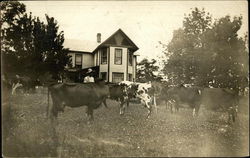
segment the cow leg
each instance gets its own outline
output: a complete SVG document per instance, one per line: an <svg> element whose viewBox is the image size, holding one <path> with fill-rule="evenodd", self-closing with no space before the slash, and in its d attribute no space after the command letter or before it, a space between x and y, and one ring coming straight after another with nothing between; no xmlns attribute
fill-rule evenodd
<svg viewBox="0 0 250 158"><path fill-rule="evenodd" d="M233 115L232 113L233 119L233 121L234 123L237 116L238 110L238 106L236 106L238 105L234 106Z"/></svg>
<svg viewBox="0 0 250 158"><path fill-rule="evenodd" d="M195 108L193 108L193 111L192 116L195 117Z"/></svg>
<svg viewBox="0 0 250 158"><path fill-rule="evenodd" d="M175 112L178 112L179 110L180 102L181 104L179 97L175 97L175 98L171 100L174 106Z"/></svg>
<svg viewBox="0 0 250 158"><path fill-rule="evenodd" d="M130 98L128 98L126 102L127 102L127 109L129 106Z"/></svg>
<svg viewBox="0 0 250 158"><path fill-rule="evenodd" d="M56 107L54 105L52 108L52 116L57 117L58 115L58 111Z"/></svg>
<svg viewBox="0 0 250 158"><path fill-rule="evenodd" d="M179 104L175 104L175 109L178 113L179 109Z"/></svg>
<svg viewBox="0 0 250 158"><path fill-rule="evenodd" d="M236 107L230 107L228 111L228 123L230 123L231 119L234 123L235 122L235 118L236 118L237 111Z"/></svg>
<svg viewBox="0 0 250 158"><path fill-rule="evenodd" d="M175 112L175 113L179 111L179 103L181 102L177 102L174 100L172 100L172 105Z"/></svg>
<svg viewBox="0 0 250 158"><path fill-rule="evenodd" d="M103 101L104 106L107 108L108 108L106 101L106 97Z"/></svg>
<svg viewBox="0 0 250 158"><path fill-rule="evenodd" d="M177 112L178 110L179 112L179 107L177 103L178 102L173 101L175 100L171 100L169 101L171 114L173 114L173 111Z"/></svg>
<svg viewBox="0 0 250 158"><path fill-rule="evenodd" d="M198 117L198 113L199 109L197 106L193 108L193 115L192 113L193 117Z"/></svg>
<svg viewBox="0 0 250 158"><path fill-rule="evenodd" d="M166 109L170 108L169 107L169 101L165 101Z"/></svg>
<svg viewBox="0 0 250 158"><path fill-rule="evenodd" d="M235 116L235 114L237 113L233 113L232 115L232 119L234 123L235 121L236 114Z"/></svg>
<svg viewBox="0 0 250 158"><path fill-rule="evenodd" d="M237 109L234 109L233 113L232 114L233 122L235 122L235 119L237 115Z"/></svg>
<svg viewBox="0 0 250 158"><path fill-rule="evenodd" d="M147 103L149 102L145 102L146 107L148 111L147 118L149 118L151 114L151 106Z"/></svg>
<svg viewBox="0 0 250 158"><path fill-rule="evenodd" d="M58 110L64 112L64 110L66 103L63 101L60 105L60 107L58 107Z"/></svg>
<svg viewBox="0 0 250 158"><path fill-rule="evenodd" d="M235 117L237 117L238 109L238 105L236 105L235 108Z"/></svg>
<svg viewBox="0 0 250 158"><path fill-rule="evenodd" d="M173 113L173 105L174 104L170 103L170 109L172 115Z"/></svg>
<svg viewBox="0 0 250 158"><path fill-rule="evenodd" d="M125 110L124 103L123 99L120 103L120 115L123 115Z"/></svg>
<svg viewBox="0 0 250 158"><path fill-rule="evenodd" d="M198 113L200 108L200 104L199 103L195 105L195 116L198 117Z"/></svg>
<svg viewBox="0 0 250 158"><path fill-rule="evenodd" d="M87 109L88 121L93 121L94 120L93 113L93 108L89 107Z"/></svg>
<svg viewBox="0 0 250 158"><path fill-rule="evenodd" d="M231 119L231 115L229 110L228 113L228 122L227 120L228 124L230 124Z"/></svg>
<svg viewBox="0 0 250 158"><path fill-rule="evenodd" d="M153 98L153 103L155 107L156 111L157 114L157 106L155 96Z"/></svg>
<svg viewBox="0 0 250 158"><path fill-rule="evenodd" d="M51 109L51 111L49 115L50 120L53 125L54 125L58 124L57 120L58 112L57 108L53 105Z"/></svg>
<svg viewBox="0 0 250 158"><path fill-rule="evenodd" d="M234 123L235 121L235 116L233 112L232 111L228 111L228 124L231 124L233 120Z"/></svg>

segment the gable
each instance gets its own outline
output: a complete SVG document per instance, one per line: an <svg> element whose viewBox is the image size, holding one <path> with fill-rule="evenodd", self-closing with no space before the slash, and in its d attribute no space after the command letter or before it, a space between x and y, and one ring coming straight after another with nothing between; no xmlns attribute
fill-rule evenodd
<svg viewBox="0 0 250 158"><path fill-rule="evenodd" d="M121 35L120 31L119 33L115 34L116 35L110 36L112 37L103 43L104 44L114 45L121 46L130 46L129 42L128 42L126 38L125 40L125 37Z"/></svg>
<svg viewBox="0 0 250 158"><path fill-rule="evenodd" d="M138 48L126 34L120 29L117 31L101 44L100 43L99 47L106 46L114 46L125 47L130 48L135 51L139 49Z"/></svg>

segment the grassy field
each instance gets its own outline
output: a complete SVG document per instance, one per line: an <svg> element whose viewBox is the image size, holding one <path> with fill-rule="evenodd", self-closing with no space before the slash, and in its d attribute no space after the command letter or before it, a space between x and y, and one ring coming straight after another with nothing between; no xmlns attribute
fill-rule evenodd
<svg viewBox="0 0 250 158"><path fill-rule="evenodd" d="M192 109L182 109L177 113L173 114L164 106L159 106L156 114L155 108L150 118L146 120L147 110L142 105L136 104L131 104L125 112L125 116L120 116L118 102L110 100L107 101L109 107L108 109L103 106L93 112L95 120L92 124L87 124L87 117L85 111L85 107L75 108L66 108L64 113L59 114L57 126L52 126L46 118L46 112L47 100L46 89L38 89L38 93L27 95L21 94L11 97L11 112L9 116L5 121L3 127L11 126L4 136L4 156L14 156L49 157L54 156L67 158L72 157L133 157L137 156L144 157L157 157L161 156L165 157L192 156L208 156L212 157L217 156L245 156L249 155L249 116L247 112L239 114L235 124L227 124L227 116L225 113L210 111L201 106L199 118L192 119Z"/></svg>

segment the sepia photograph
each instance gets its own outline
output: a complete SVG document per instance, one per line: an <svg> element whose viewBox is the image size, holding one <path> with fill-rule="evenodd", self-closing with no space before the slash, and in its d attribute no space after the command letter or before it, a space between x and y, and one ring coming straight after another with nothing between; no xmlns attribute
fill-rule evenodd
<svg viewBox="0 0 250 158"><path fill-rule="evenodd" d="M74 1L67 0L29 1L8 0L0 2L1 36L1 85L2 157L57 157L62 158L97 157L249 157L249 51L248 4L247 0L221 0L217 1L183 0L142 0L138 1L126 0L111 1L107 0L93 1L78 0Z"/></svg>

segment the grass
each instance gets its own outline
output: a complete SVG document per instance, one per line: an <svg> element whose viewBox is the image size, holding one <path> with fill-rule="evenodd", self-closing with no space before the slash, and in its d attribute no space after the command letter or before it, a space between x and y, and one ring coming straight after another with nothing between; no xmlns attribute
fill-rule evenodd
<svg viewBox="0 0 250 158"><path fill-rule="evenodd" d="M60 113L58 119L58 125L52 126L46 118L46 112L47 100L46 89L40 88L37 93L26 95L20 94L12 97L11 108L11 113L5 121L3 126L7 129L8 121L13 120L11 126L4 136L6 138L3 145L4 152L4 156L13 157L55 157L129 157L168 157L189 156L193 157L198 156L245 156L249 155L249 120L248 115L244 113L240 113L236 123L229 125L226 123L227 119L226 114L206 110L205 108L201 108L199 118L192 119L192 109L182 109L177 113L172 114L163 106L159 106L158 113L154 110L150 118L146 120L147 109L138 104L131 104L125 112L124 116L119 116L119 107L117 102L110 100L107 101L109 107L108 109L103 106L93 112L95 120L92 124L87 124L87 117L85 111L85 107L75 108L66 108L64 113Z"/></svg>

